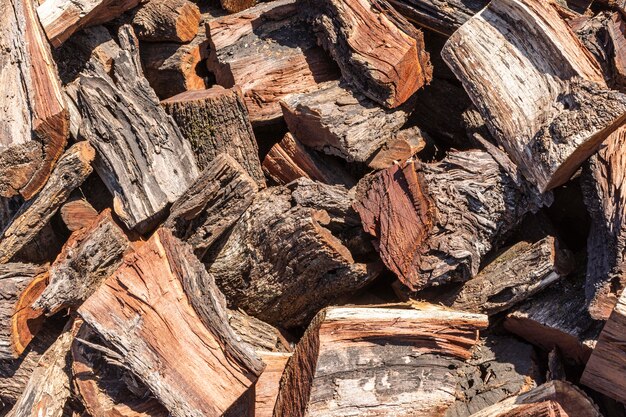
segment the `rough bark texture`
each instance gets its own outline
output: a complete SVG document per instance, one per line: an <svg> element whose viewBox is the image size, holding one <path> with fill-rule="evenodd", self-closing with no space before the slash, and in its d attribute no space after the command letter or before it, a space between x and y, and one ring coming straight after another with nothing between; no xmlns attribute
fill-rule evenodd
<svg viewBox="0 0 626 417"><path fill-rule="evenodd" d="M115 58L112 73L108 74L95 58L80 75L75 99L83 117L80 132L99 152L94 167L114 198L113 208L122 221L130 228L135 228L140 232L147 232L169 203L174 202L198 176L198 171L190 145L172 120L159 105L158 100L142 73L135 38L129 25L123 25L118 32L121 49Z"/></svg>
<svg viewBox="0 0 626 417"><path fill-rule="evenodd" d="M98 217L98 213L89 202L84 199L74 199L65 203L60 209L61 216L67 228L72 232L88 226Z"/></svg>
<svg viewBox="0 0 626 417"><path fill-rule="evenodd" d="M472 0L468 1L458 0L445 1L435 0L388 0L393 7L410 21L422 27L439 33L448 37L476 13L482 9L488 2L484 0Z"/></svg>
<svg viewBox="0 0 626 417"><path fill-rule="evenodd" d="M376 102L388 108L395 108L403 104L420 88L432 79L432 68L426 51L422 32L394 10L386 0L332 0L318 1L304 0L302 4L303 10L312 24L319 43L328 51L340 67L343 78L360 92Z"/></svg>
<svg viewBox="0 0 626 417"><path fill-rule="evenodd" d="M194 184L172 205L169 217L164 226L171 229L174 235L190 244L197 256L202 258L210 246L235 223L252 202L258 190L257 184L233 158L225 154L218 154L212 161L210 166L204 170Z"/></svg>
<svg viewBox="0 0 626 417"><path fill-rule="evenodd" d="M510 155L526 177L543 192L566 182L579 166L597 149L600 144L626 118L626 96L607 88L598 64L554 8L548 3L535 0L506 0L492 3L471 19L450 37L442 52L443 58L463 84L468 94L483 116L492 134ZM502 51L494 56L493 50Z"/></svg>
<svg viewBox="0 0 626 417"><path fill-rule="evenodd" d="M614 71L613 79L614 81L613 85L621 91L626 91L626 21L623 16L618 13L614 13L608 25L608 32L613 48L613 58L612 63Z"/></svg>
<svg viewBox="0 0 626 417"><path fill-rule="evenodd" d="M287 362L292 355L291 353L259 351L259 355L266 365L266 368L257 381L256 388L255 417L272 417L275 404L280 388L280 381Z"/></svg>
<svg viewBox="0 0 626 417"><path fill-rule="evenodd" d="M21 249L33 239L44 227L65 201L73 190L81 184L92 171L91 163L95 156L94 150L87 142L79 142L68 149L59 160L44 188L32 199L21 206L20 210L16 213L11 222L2 232L2 239L0 239L0 263L6 263Z"/></svg>
<svg viewBox="0 0 626 417"><path fill-rule="evenodd" d="M162 41L168 41L185 43L193 40L199 30L199 26L201 18L200 10L197 5L187 0L177 0L173 1L159 0L151 0L138 9L133 19L132 23L139 40L155 42Z"/></svg>
<svg viewBox="0 0 626 417"><path fill-rule="evenodd" d="M224 9L230 13L237 13L254 6L257 2L257 0L220 0L220 3L223 9Z"/></svg>
<svg viewBox="0 0 626 417"><path fill-rule="evenodd" d="M28 199L38 192L46 182L57 160L61 155L66 144L69 131L69 117L62 93L60 81L48 45L38 20L31 0L2 0L3 13L0 22L0 82L3 87L0 96L0 196L9 197L19 194Z"/></svg>
<svg viewBox="0 0 626 417"><path fill-rule="evenodd" d="M454 392L456 382L453 369L471 356L470 349L476 342L477 331L487 326L487 316L452 311L421 303L413 308L400 307L335 307L327 309L318 314L307 330L286 367L274 412L274 417L289 416L342 416L357 415L366 417L390 415L399 416L440 416L455 401Z"/></svg>
<svg viewBox="0 0 626 417"><path fill-rule="evenodd" d="M220 153L225 153L237 160L258 183L262 187L266 184L259 159L258 148L252 127L248 119L248 115L241 91L238 87L226 89L220 86L215 86L210 89L186 92L161 102L167 113L171 115L181 130L184 137L190 141L200 169L205 169L211 165L213 159Z"/></svg>
<svg viewBox="0 0 626 417"><path fill-rule="evenodd" d="M292 348L290 344L278 329L254 317L248 315L244 312L239 310L228 310L228 321L234 332L257 353L261 351L270 352L291 352Z"/></svg>
<svg viewBox="0 0 626 417"><path fill-rule="evenodd" d="M253 123L260 124L276 121L282 116L279 101L288 94L309 92L316 89L318 83L338 78L337 69L320 48L316 46L315 39L298 14L298 6L294 0L281 0L270 3L263 3L239 13L214 19L207 23L207 34L211 47L211 54L207 63L209 69L214 73L219 84L228 88L236 84L240 86Z"/></svg>
<svg viewBox="0 0 626 417"><path fill-rule="evenodd" d="M246 416L253 412L247 400L247 392L259 375L258 359L246 356L247 349L238 342L228 325L226 314L222 309L223 298L210 284L210 278L191 253L166 232L159 231L134 252L126 256L123 265L77 310L83 319L120 353L120 359L151 391L174 417L192 417L229 415ZM194 300L203 295L208 296L199 307Z"/></svg>

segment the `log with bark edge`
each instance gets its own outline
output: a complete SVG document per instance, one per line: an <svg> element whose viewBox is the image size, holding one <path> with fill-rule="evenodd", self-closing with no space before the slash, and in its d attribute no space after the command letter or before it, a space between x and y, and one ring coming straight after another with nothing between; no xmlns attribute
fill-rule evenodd
<svg viewBox="0 0 626 417"><path fill-rule="evenodd" d="M231 156L244 167L250 176L254 178L261 187L265 186L265 182L258 154L258 148L241 91L238 87L225 89L219 85L206 90L189 91L175 96L161 102L166 112L171 115L181 130L182 134L191 144L200 169L205 169L210 166L213 159L220 153L225 153Z"/></svg>
<svg viewBox="0 0 626 417"><path fill-rule="evenodd" d="M321 48L317 47L315 39L298 14L300 6L293 0L280 0L269 3L263 3L238 13L213 19L207 22L207 37L210 43L211 54L207 63L208 69L214 73L218 83L227 88L236 84L240 86L253 124L262 124L277 121L282 115L278 102L288 94L308 92L316 89L319 83L338 78L338 70Z"/></svg>
<svg viewBox="0 0 626 417"><path fill-rule="evenodd" d="M259 378L256 385L255 417L272 417L275 404L280 388L280 381L287 362L292 355L291 353L264 351L256 351L266 365L264 371Z"/></svg>
<svg viewBox="0 0 626 417"><path fill-rule="evenodd" d="M174 417L193 416L252 415L254 398L250 389L263 369L261 361L245 346L240 343L229 326L223 305L225 301L202 266L187 246L160 228L149 240L125 257L124 264L77 310L82 318L109 344L119 353L120 361L143 382Z"/></svg>
<svg viewBox="0 0 626 417"><path fill-rule="evenodd" d="M74 198L76 199L71 199L60 208L60 214L67 228L72 232L88 226L98 217L98 213L87 200L80 198Z"/></svg>
<svg viewBox="0 0 626 417"><path fill-rule="evenodd" d="M426 51L422 32L409 22L384 0L332 0L316 1L306 0L302 2L303 11L316 33L318 41L330 54L340 67L343 78L360 92L379 104L389 108L396 108L403 104L420 88L432 79L432 68Z"/></svg>
<svg viewBox="0 0 626 417"><path fill-rule="evenodd" d="M417 304L412 307L402 306L330 307L319 313L310 325L286 366L274 412L274 417L328 416L345 415L374 416L390 415L399 416L440 416L455 401L454 390L456 384L455 369L471 356L470 349L477 341L477 330L487 327L487 317L479 314L458 312L427 304Z"/></svg>
<svg viewBox="0 0 626 417"><path fill-rule="evenodd" d="M33 239L44 227L75 188L79 186L92 171L91 163L95 156L94 150L87 142L79 142L68 149L59 160L48 181L42 190L32 199L25 203L15 215L12 221L2 232L2 237L0 241L0 263L6 263L21 249Z"/></svg>
<svg viewBox="0 0 626 417"><path fill-rule="evenodd" d="M566 182L581 164L598 148L600 144L626 117L626 95L607 89L599 64L549 3L536 0L501 0L492 3L467 22L450 37L442 52L443 58L463 84L470 97L485 119L491 132L519 167L526 178L543 191L549 190ZM494 56L493 50L502 51Z"/></svg>
<svg viewBox="0 0 626 417"><path fill-rule="evenodd" d="M277 352L290 352L293 350L291 344L284 336L282 331L256 318L251 316L240 310L228 310L228 321L234 332L246 343L256 351Z"/></svg>
<svg viewBox="0 0 626 417"><path fill-rule="evenodd" d="M611 40L613 48L613 59L612 63L614 71L614 85L621 91L626 91L626 21L624 16L614 12L608 25L608 34Z"/></svg>
<svg viewBox="0 0 626 417"><path fill-rule="evenodd" d="M184 43L192 41L199 31L199 27L201 16L198 6L188 0L177 0L173 1L157 0L151 0L143 5L136 11L132 23L138 38L143 41L157 42L162 41L168 41Z"/></svg>
<svg viewBox="0 0 626 417"><path fill-rule="evenodd" d="M73 99L78 104L82 117L80 136L84 137L96 148L98 155L94 164L94 168L113 196L113 209L127 227L143 233L150 229L163 213L164 209L184 192L199 174L189 142L185 140L177 126L159 105L158 100L142 73L137 50L138 46L130 25L123 25L118 32L120 48L114 59L111 74L107 73L100 62L95 58L90 61L86 69L81 72Z"/></svg>
<svg viewBox="0 0 626 417"><path fill-rule="evenodd" d="M69 131L69 115L65 104L57 71L49 46L38 20L31 0L2 0L3 14L0 23L0 78L3 90L0 100L1 113L0 120L0 195L7 198L20 193L26 200L34 196L45 184L57 160L61 155L66 144Z"/></svg>

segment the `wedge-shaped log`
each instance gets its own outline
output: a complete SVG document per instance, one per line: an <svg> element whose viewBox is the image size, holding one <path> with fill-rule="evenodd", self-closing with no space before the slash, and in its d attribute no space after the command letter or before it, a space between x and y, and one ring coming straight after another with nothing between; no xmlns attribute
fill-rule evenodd
<svg viewBox="0 0 626 417"><path fill-rule="evenodd" d="M225 301L200 263L188 247L164 230L159 230L134 252L126 256L123 265L77 310L83 319L109 344L119 352L122 362L143 382L174 417L235 415L248 417L253 411L253 393L249 392L263 368L262 363L247 347L239 342L229 326L224 306Z"/></svg>
<svg viewBox="0 0 626 417"><path fill-rule="evenodd" d="M259 159L258 148L241 91L238 87L226 89L220 86L215 86L210 89L184 92L161 102L167 113L171 115L181 130L184 137L190 141L200 169L204 169L212 165L212 160L220 153L225 153L233 157L257 181L260 186L264 186L265 182Z"/></svg>
<svg viewBox="0 0 626 417"><path fill-rule="evenodd" d="M271 325L251 316L240 310L229 310L228 315L229 323L237 335L255 351L276 352L292 352L292 345L286 340L281 331Z"/></svg>
<svg viewBox="0 0 626 417"><path fill-rule="evenodd" d="M259 351L258 354L266 365L266 368L257 381L256 388L255 417L272 417L274 408L280 387L280 381L287 362L292 355L291 353L277 352Z"/></svg>
<svg viewBox="0 0 626 417"><path fill-rule="evenodd" d="M318 1L306 0L302 3L308 19L313 25L319 42L331 55L340 67L343 78L351 84L360 92L379 104L389 108L395 108L403 104L420 88L432 79L432 70L429 55L426 51L422 32L409 22L384 0L330 0Z"/></svg>
<svg viewBox="0 0 626 417"><path fill-rule="evenodd" d="M499 0L493 2L467 22L451 36L442 51L443 58L463 84L470 97L485 119L490 131L519 167L524 175L543 192L566 182L575 171L626 118L626 96L615 91L608 90L598 64L550 3L534 0Z"/></svg>
<svg viewBox="0 0 626 417"><path fill-rule="evenodd" d="M155 42L164 41L168 41L185 43L193 40L199 30L199 26L201 17L200 11L197 5L187 0L165 1L167 0L152 0L139 8L134 16L132 24L139 39L145 41Z"/></svg>
<svg viewBox="0 0 626 417"><path fill-rule="evenodd" d="M477 331L487 326L487 317L479 314L457 312L422 303L413 308L405 306L387 307L334 307L323 310L313 320L286 366L274 412L274 417L335 416L342 412L365 416L441 416L455 400L454 389L456 382L451 369L471 356L470 349L477 341Z"/></svg>
<svg viewBox="0 0 626 417"><path fill-rule="evenodd" d="M422 27L436 32L446 36L449 36L463 24L484 7L488 2L484 0L453 0L443 3L437 0L388 0L393 7L410 21Z"/></svg>
<svg viewBox="0 0 626 417"><path fill-rule="evenodd" d="M0 100L1 111L0 116L0 196L9 197L19 194L28 199L38 192L46 182L57 160L61 155L66 144L69 131L69 114L65 104L55 63L51 55L50 49L35 12L33 2L29 0L2 0L3 13L0 22L0 81L3 90Z"/></svg>
<svg viewBox="0 0 626 417"><path fill-rule="evenodd" d="M173 121L160 106L157 98L142 73L138 55L138 46L130 25L125 25L120 28L118 35L121 48L113 59L112 74L107 73L100 62L94 58L86 69L81 72L75 99L83 117L79 135L86 138L96 149L99 156L94 163L94 167L114 198L113 210L128 227L143 233L150 229L169 203L173 203L191 184L199 174L190 145Z"/></svg>
<svg viewBox="0 0 626 417"><path fill-rule="evenodd" d="M207 63L208 69L215 74L217 82L224 87L240 86L253 124L273 122L279 119L282 115L278 101L290 93L313 91L318 83L338 78L337 68L316 43L315 38L298 14L298 6L294 0L281 0L273 2L260 4L250 9L232 15L216 18L207 22L207 34L211 47L211 54Z"/></svg>

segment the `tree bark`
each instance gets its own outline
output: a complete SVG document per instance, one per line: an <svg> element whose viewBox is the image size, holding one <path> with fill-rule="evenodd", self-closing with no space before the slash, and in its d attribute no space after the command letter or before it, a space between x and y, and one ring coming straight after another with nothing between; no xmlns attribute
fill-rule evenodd
<svg viewBox="0 0 626 417"><path fill-rule="evenodd" d="M445 36L449 36L474 15L482 9L488 2L484 0L473 0L469 1L455 0L443 2L438 0L388 0L393 7L408 20L422 27L441 34Z"/></svg>
<svg viewBox="0 0 626 417"><path fill-rule="evenodd" d="M220 0L220 5L221 3L222 8L230 13L236 13L252 7L256 5L257 0Z"/></svg>
<svg viewBox="0 0 626 417"><path fill-rule="evenodd" d="M280 388L280 381L287 362L292 355L291 353L264 351L258 351L258 354L266 365L266 368L259 378L256 385L255 417L272 417L275 404Z"/></svg>
<svg viewBox="0 0 626 417"><path fill-rule="evenodd" d="M508 153L526 177L543 192L565 183L587 158L598 149L601 142L626 119L626 95L607 89L599 66L551 4L535 0L506 0L492 3L471 19L450 37L442 52L443 58L463 84L470 97L483 116L492 134ZM503 51L494 56L493 50ZM534 34L530 42L528 33Z"/></svg>
<svg viewBox="0 0 626 417"><path fill-rule="evenodd" d="M235 333L256 352L292 352L292 345L286 340L281 331L274 327L239 310L228 310L228 317L229 323Z"/></svg>
<svg viewBox="0 0 626 417"><path fill-rule="evenodd" d="M132 23L138 38L143 41L157 42L164 41L178 42L183 43L192 41L199 31L199 27L201 16L200 11L197 5L187 0L166 1L164 0L151 0L139 8L135 14Z"/></svg>

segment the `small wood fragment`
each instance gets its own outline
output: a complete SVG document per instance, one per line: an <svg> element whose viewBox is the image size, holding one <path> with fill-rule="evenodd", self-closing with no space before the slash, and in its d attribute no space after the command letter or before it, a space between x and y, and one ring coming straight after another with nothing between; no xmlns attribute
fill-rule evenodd
<svg viewBox="0 0 626 417"><path fill-rule="evenodd" d="M73 232L88 226L98 217L98 213L88 201L84 199L77 198L69 201L61 207L60 212L62 218L65 224L70 231Z"/></svg>
<svg viewBox="0 0 626 417"><path fill-rule="evenodd" d="M173 1L157 0L151 0L140 7L135 14L132 23L138 38L143 41L158 42L167 41L185 43L193 40L199 30L201 15L198 6L188 0L177 0Z"/></svg>
<svg viewBox="0 0 626 417"><path fill-rule="evenodd" d="M235 333L254 350L258 352L262 351L267 352L292 352L292 346L280 330L240 310L229 310L228 315L229 323Z"/></svg>
<svg viewBox="0 0 626 417"><path fill-rule="evenodd" d="M220 0L220 5L221 3L222 8L230 13L236 13L252 7L257 4L257 0Z"/></svg>

